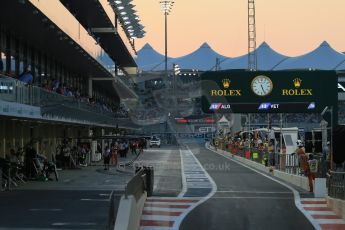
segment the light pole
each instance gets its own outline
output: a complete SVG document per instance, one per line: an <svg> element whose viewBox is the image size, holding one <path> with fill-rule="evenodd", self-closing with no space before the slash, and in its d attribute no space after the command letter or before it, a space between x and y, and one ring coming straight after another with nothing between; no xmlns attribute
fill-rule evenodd
<svg viewBox="0 0 345 230"><path fill-rule="evenodd" d="M322 118L324 116L326 112L329 112L331 117L330 118L330 147L329 151L330 155L330 169L333 170L333 138L334 122L334 118L333 116L334 110L333 106L330 106L330 109L327 105L322 112L321 114Z"/></svg>
<svg viewBox="0 0 345 230"><path fill-rule="evenodd" d="M173 91L172 94L175 100L172 102L174 102L173 109L173 114L178 115L177 110L177 104L178 104L176 91L177 87L176 83L177 77L180 73L180 68L177 64L173 64L173 72L172 87Z"/></svg>
<svg viewBox="0 0 345 230"><path fill-rule="evenodd" d="M161 9L164 14L165 20L165 72L163 80L167 85L168 79L168 37L167 39L168 34L167 30L168 24L168 16L172 9L172 7L174 3L172 0L163 0L159 2L161 6ZM166 121L166 129L167 131L168 120L170 117L171 114L170 111Z"/></svg>
<svg viewBox="0 0 345 230"><path fill-rule="evenodd" d="M168 37L167 39L168 33L167 29L168 25L168 16L172 9L174 2L171 0L162 0L161 2L160 0L161 10L163 11L165 18L165 77L167 82L168 76L168 41Z"/></svg>

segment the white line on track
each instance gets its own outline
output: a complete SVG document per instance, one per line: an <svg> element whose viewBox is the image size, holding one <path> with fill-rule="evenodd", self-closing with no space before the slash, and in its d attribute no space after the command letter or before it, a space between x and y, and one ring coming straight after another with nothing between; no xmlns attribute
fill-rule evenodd
<svg viewBox="0 0 345 230"><path fill-rule="evenodd" d="M293 197L261 197L257 196L253 197L242 197L236 196L238 197L233 196L221 197L214 196L209 199L280 199L284 200L293 199Z"/></svg>
<svg viewBox="0 0 345 230"><path fill-rule="evenodd" d="M218 191L215 193L243 193L258 194L292 194L292 192L277 192L261 191L234 191L230 190L232 191Z"/></svg>
<svg viewBox="0 0 345 230"><path fill-rule="evenodd" d="M326 199L324 198L302 198L299 200L304 201L326 201Z"/></svg>
<svg viewBox="0 0 345 230"><path fill-rule="evenodd" d="M111 195L109 194L99 194L99 196L105 196L109 197Z"/></svg>
<svg viewBox="0 0 345 230"><path fill-rule="evenodd" d="M170 153L174 150L169 150L155 149L149 149L145 151L145 153L149 152L153 152L166 153Z"/></svg>
<svg viewBox="0 0 345 230"><path fill-rule="evenodd" d="M198 202L193 204L186 210L175 220L174 225L172 228L178 230L184 218L195 208L209 199L215 194L217 190L217 186L213 179L211 177L203 167L199 161L195 156L191 150L186 145L187 149L188 150L181 150L180 148L181 165L182 181L183 187L182 191L179 195L178 197L183 197L187 190L190 183L186 182L186 179L184 165L183 155L182 151L187 151L185 152L184 152L187 156L191 156L195 163L199 166L198 169L202 171L209 181L209 185L210 185L212 190L211 191L206 197L202 197ZM190 161L190 157L188 157ZM185 153L188 152L187 154Z"/></svg>
<svg viewBox="0 0 345 230"><path fill-rule="evenodd" d="M300 210L313 226L316 230L322 230L322 229L318 222L314 220L314 219L307 211L303 209L299 192L295 189L289 185L274 178L248 166L243 163L242 163L231 158L230 156L224 155L213 150L208 147L206 143L205 147L209 150L229 160L253 171L269 179L282 185L289 189L293 192L295 200L295 206Z"/></svg>
<svg viewBox="0 0 345 230"><path fill-rule="evenodd" d="M314 215L334 215L336 214L332 211L309 211L308 210L309 214Z"/></svg>
<svg viewBox="0 0 345 230"><path fill-rule="evenodd" d="M184 169L184 162L181 148L179 151L180 153L181 164L181 168L182 184L182 190L178 196L180 198L181 196L182 198L184 194L185 194L187 190L186 179L186 177Z"/></svg>
<svg viewBox="0 0 345 230"><path fill-rule="evenodd" d="M320 224L345 224L345 221L342 219L317 219L317 222Z"/></svg>
<svg viewBox="0 0 345 230"><path fill-rule="evenodd" d="M155 201L154 202L146 201L145 204L146 205L148 206L157 204L162 205L171 205L172 203L172 202L159 202L159 203ZM191 205L194 203L179 202L174 202L173 201L173 205Z"/></svg>
<svg viewBox="0 0 345 230"><path fill-rule="evenodd" d="M327 204L302 204L302 205L304 208L307 207L328 207Z"/></svg>
<svg viewBox="0 0 345 230"><path fill-rule="evenodd" d="M181 209L175 208L167 208L151 207L144 207L144 209L142 210L149 211L162 211L177 212L181 212Z"/></svg>

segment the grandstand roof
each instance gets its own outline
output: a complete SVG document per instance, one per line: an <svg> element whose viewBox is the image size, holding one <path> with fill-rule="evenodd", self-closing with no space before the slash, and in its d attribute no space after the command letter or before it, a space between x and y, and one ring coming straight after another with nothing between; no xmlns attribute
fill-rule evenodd
<svg viewBox="0 0 345 230"><path fill-rule="evenodd" d="M331 70L345 70L345 54L334 50L325 40L319 47L312 51L303 55L295 57L288 57L275 51L264 41L257 49L258 70L287 70L308 69ZM247 69L248 64L248 54L233 58L223 56L214 51L207 43L203 43L200 48L191 53L181 57L175 58L169 58L168 68L172 70L172 63L175 63L179 65L181 69L196 69L204 71L213 69L216 64L216 58L220 58L220 67L222 70L231 69ZM147 43L138 53L137 62L140 69L146 71L159 71L164 70L164 56L156 51Z"/></svg>
<svg viewBox="0 0 345 230"><path fill-rule="evenodd" d="M345 55L335 50L325 41L319 46L319 47L312 51L306 54L296 57L289 58L284 61L273 69L275 70L298 69L308 69L331 70L335 70L345 59Z"/></svg>
<svg viewBox="0 0 345 230"><path fill-rule="evenodd" d="M258 48L256 51L257 57L257 69L260 70L270 70L272 69L279 64L284 60L288 58L288 57L281 54L275 51L265 42L263 42ZM230 59L226 61L221 64L221 69L247 69L248 65L248 54L244 55L236 58Z"/></svg>
<svg viewBox="0 0 345 230"><path fill-rule="evenodd" d="M138 65L141 70L146 71L162 70L164 68L164 64L163 66L165 56L159 53L155 50L154 50L150 44L146 43L137 53L137 58L136 60Z"/></svg>
<svg viewBox="0 0 345 230"><path fill-rule="evenodd" d="M61 0L61 3L65 5L68 10L74 15L85 29L89 31L90 34L99 40L99 45L108 53L109 57L121 67L137 67L136 63L134 59L135 54L131 47L128 46L126 41L129 39L125 36L123 36L119 33L115 32L91 31L94 29L115 29L115 26L112 22L114 15L108 14L107 12L112 9L108 3L103 1L85 0Z"/></svg>
<svg viewBox="0 0 345 230"><path fill-rule="evenodd" d="M204 71L210 70L216 66L217 57L220 61L230 58L228 58L219 54L210 47L207 43L203 43L200 47L200 48L189 54L178 58L173 59L174 63L179 65L181 69L196 69Z"/></svg>
<svg viewBox="0 0 345 230"><path fill-rule="evenodd" d="M196 69L204 71L210 70L215 67L217 57L220 60L228 59L228 58L219 54L215 51L206 43L203 43L198 49L191 53L187 55L181 57L175 58L168 58L168 68L172 68L173 63L179 65L181 69ZM164 70L164 55L160 54L152 48L149 44L145 44L145 45L142 49L138 51L137 56L137 63L140 69L146 71L155 71Z"/></svg>

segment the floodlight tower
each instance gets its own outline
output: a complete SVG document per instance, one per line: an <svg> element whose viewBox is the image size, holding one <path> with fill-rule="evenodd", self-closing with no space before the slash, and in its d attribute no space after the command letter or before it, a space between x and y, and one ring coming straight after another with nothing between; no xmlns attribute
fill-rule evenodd
<svg viewBox="0 0 345 230"><path fill-rule="evenodd" d="M257 64L256 45L256 31L255 12L255 0L248 0L248 70L252 71L256 71L257 69Z"/></svg>
<svg viewBox="0 0 345 230"><path fill-rule="evenodd" d="M168 52L168 37L167 39L168 33L167 31L168 27L168 16L172 9L174 2L171 0L163 0L159 2L161 6L161 10L163 11L165 18L165 73L166 81L168 78L168 68L167 64Z"/></svg>

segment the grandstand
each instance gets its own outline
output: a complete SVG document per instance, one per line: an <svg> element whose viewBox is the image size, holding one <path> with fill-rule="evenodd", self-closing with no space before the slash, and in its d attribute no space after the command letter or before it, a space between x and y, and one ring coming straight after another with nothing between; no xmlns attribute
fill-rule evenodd
<svg viewBox="0 0 345 230"><path fill-rule="evenodd" d="M74 141L87 140L123 130L128 133L140 127L129 119L130 112L123 101L136 101L138 97L134 91L118 76L120 73L126 76L136 70L137 66L135 59L136 54L133 39L143 37L144 31L128 32L125 24L121 15L113 6L114 2L106 0L95 1L91 0L52 0L48 1L30 0L3 1L0 17L0 52L1 56L0 65L0 155L4 156L12 148L17 149L24 146L31 141L35 141L37 151L45 154L50 158L55 152L56 147L65 139L70 139ZM137 17L127 13L127 17ZM106 61L99 56L107 57ZM144 28L140 24L137 28Z"/></svg>

